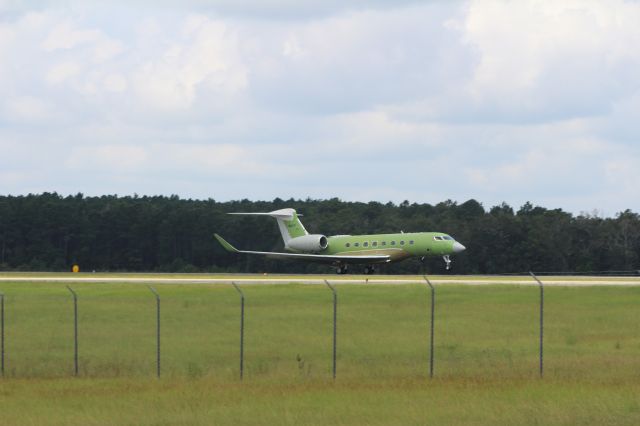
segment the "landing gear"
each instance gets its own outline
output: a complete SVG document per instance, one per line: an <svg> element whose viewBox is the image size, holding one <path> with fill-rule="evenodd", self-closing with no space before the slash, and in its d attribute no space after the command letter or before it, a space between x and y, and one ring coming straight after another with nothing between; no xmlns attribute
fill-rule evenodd
<svg viewBox="0 0 640 426"><path fill-rule="evenodd" d="M372 265L366 265L364 269L364 274L367 275L375 273L375 267Z"/></svg>
<svg viewBox="0 0 640 426"><path fill-rule="evenodd" d="M348 271L348 266L346 265L338 265L336 269L336 273L342 275L342 274L346 274Z"/></svg>
<svg viewBox="0 0 640 426"><path fill-rule="evenodd" d="M445 255L444 254L443 259L446 265L446 270L450 270L451 264L452 262L449 255Z"/></svg>

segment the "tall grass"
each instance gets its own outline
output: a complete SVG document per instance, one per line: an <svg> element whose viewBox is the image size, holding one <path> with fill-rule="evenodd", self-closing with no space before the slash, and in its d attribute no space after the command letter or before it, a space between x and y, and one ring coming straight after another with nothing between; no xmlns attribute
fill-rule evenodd
<svg viewBox="0 0 640 426"><path fill-rule="evenodd" d="M435 350L436 374L441 377L475 377L532 378L537 376L539 319L537 288L500 285L482 288L444 285L437 287ZM555 287L546 289L545 348L545 369L548 377L610 378L635 376L640 366L640 289L632 287L604 287L575 288ZM340 378L368 379L424 377L428 366L428 308L430 297L423 284L397 286L339 285L338 338L338 370ZM294 285L246 285L245 363L248 380L296 380L328 378L331 369L332 295L324 286ZM193 377L212 376L231 381L238 375L239 339L239 297L230 285L204 286L157 285L161 298L162 375ZM75 284L79 299L80 375L92 377L151 376L155 373L155 298L145 285L101 284ZM8 377L57 377L70 375L73 365L73 323L72 298L63 284L19 284L3 284L2 290L6 295L6 361Z"/></svg>
<svg viewBox="0 0 640 426"><path fill-rule="evenodd" d="M428 319L429 293L423 284L383 286L339 285L337 381L331 379L332 294L326 287L310 285L246 285L245 381L239 381L239 298L233 287L221 285L207 286L156 285L161 296L162 378L155 381L155 298L145 285L101 284L73 284L79 296L80 379L73 379L73 300L63 284L0 283L0 291L6 295L6 377L0 381L0 424L270 424L387 424L466 423L573 424L577 423L636 424L640 419L640 288L629 287L548 288L545 292L545 379L538 379L538 290L534 287L503 286L477 287L442 285L436 288L435 380L428 380Z"/></svg>

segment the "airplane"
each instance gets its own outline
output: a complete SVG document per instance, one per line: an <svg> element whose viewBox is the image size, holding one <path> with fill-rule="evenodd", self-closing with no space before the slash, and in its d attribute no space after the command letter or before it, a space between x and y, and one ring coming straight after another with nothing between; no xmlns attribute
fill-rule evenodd
<svg viewBox="0 0 640 426"><path fill-rule="evenodd" d="M463 252L467 248L449 235L439 232L428 232L361 235L343 235L327 236L320 234L309 234L299 219L299 215L292 207L265 213L227 213L233 215L269 216L276 219L283 239L286 252L269 252L238 250L216 233L215 237L227 252L243 254L261 255L271 259L288 259L329 264L335 267L338 274L346 274L350 265L365 264L364 274L373 274L376 265L399 261L412 257L420 257L422 261L425 257L442 256L448 271L451 265L450 254Z"/></svg>

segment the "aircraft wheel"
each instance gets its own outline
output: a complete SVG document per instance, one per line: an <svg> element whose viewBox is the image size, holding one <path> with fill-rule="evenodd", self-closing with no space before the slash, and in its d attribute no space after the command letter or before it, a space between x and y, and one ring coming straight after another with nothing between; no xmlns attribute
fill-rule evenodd
<svg viewBox="0 0 640 426"><path fill-rule="evenodd" d="M342 275L347 273L347 266L345 265L343 266L338 266L336 270L336 273Z"/></svg>

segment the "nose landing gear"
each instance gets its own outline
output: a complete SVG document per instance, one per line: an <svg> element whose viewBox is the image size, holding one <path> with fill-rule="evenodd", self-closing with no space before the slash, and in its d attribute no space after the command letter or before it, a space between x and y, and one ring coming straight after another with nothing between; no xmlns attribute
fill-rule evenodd
<svg viewBox="0 0 640 426"><path fill-rule="evenodd" d="M342 274L346 274L348 271L348 266L346 265L338 265L336 269L336 273L342 275Z"/></svg>
<svg viewBox="0 0 640 426"><path fill-rule="evenodd" d="M445 255L444 254L443 259L446 265L446 270L450 270L451 264L452 262L449 255Z"/></svg>
<svg viewBox="0 0 640 426"><path fill-rule="evenodd" d="M369 275L369 274L373 274L375 271L375 267L372 265L366 265L364 269L364 274Z"/></svg>
<svg viewBox="0 0 640 426"><path fill-rule="evenodd" d="M443 255L442 257L446 265L445 267L447 271L450 270L452 261L449 255ZM424 256L423 255L420 259L422 265L423 275L426 265L426 257Z"/></svg>

